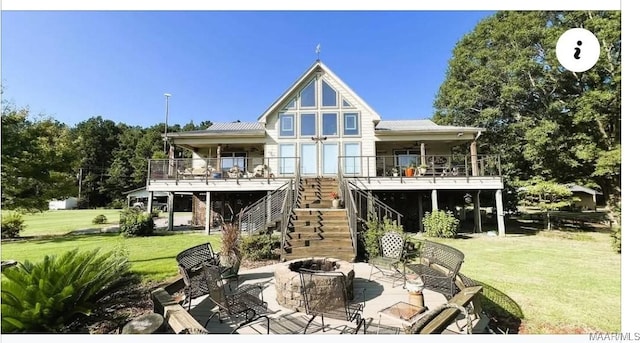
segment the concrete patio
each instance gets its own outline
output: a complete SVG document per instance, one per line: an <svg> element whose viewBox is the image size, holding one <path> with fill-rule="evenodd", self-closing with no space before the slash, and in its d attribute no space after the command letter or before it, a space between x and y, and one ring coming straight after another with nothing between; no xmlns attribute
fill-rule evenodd
<svg viewBox="0 0 640 343"><path fill-rule="evenodd" d="M354 301L360 302L364 301L363 317L368 319L367 333L395 333L392 328L398 328L397 333L404 333L402 323L386 316L380 316L380 311L400 301L409 302L408 290L404 289L401 282L395 282L395 287L392 287L392 280L376 275L368 282L371 266L366 263L353 263L355 275L354 282ZM301 333L309 317L303 312L296 312L280 305L276 300L276 290L274 278L274 270L278 264L240 271L240 284L259 283L265 286L263 293L264 301L268 303L269 316L271 323L271 333ZM353 323L332 319L325 317L325 332L321 328L321 321L319 317L313 322L307 333L338 334L344 326L355 327ZM190 313L199 322L204 325L213 310L213 304L207 295L194 300ZM232 321L224 320L221 324L215 316L207 325L206 329L214 334L230 333L235 327ZM424 304L428 309L432 309L446 302L446 298L441 294L423 289ZM260 321L240 329L237 333L246 334L266 334L266 321ZM481 332L487 323L486 317L482 317L473 321L474 332ZM277 318L286 316L287 332L283 332L284 328L277 323L281 323ZM461 333L454 323L448 327L447 333ZM463 325L465 321L461 320L459 324Z"/></svg>

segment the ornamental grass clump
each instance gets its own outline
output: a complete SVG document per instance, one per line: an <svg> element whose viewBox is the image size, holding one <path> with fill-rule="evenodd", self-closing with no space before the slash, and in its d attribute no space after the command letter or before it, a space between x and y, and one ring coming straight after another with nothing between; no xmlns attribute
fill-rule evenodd
<svg viewBox="0 0 640 343"><path fill-rule="evenodd" d="M90 315L100 301L106 298L115 290L131 279L124 277L129 274L130 267L127 257L121 252L107 252L101 255L99 249L80 252L77 248L58 256L45 256L42 261L34 263L27 261L2 271L1 312L1 327L3 333L53 333L60 332L79 317Z"/></svg>

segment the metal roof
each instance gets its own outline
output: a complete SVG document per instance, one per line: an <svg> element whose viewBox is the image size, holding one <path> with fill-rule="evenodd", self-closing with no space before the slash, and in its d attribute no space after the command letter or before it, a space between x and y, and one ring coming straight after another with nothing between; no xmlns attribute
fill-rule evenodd
<svg viewBox="0 0 640 343"><path fill-rule="evenodd" d="M215 122L207 128L207 130L216 131L265 131L264 125L258 122Z"/></svg>
<svg viewBox="0 0 640 343"><path fill-rule="evenodd" d="M443 126L439 125L428 119L421 119L419 120L381 120L374 129L377 131L457 131L485 131L481 128L471 127Z"/></svg>
<svg viewBox="0 0 640 343"><path fill-rule="evenodd" d="M589 194L603 195L602 194L602 193L596 190L586 187L574 184L567 184L567 187L573 192L583 192Z"/></svg>

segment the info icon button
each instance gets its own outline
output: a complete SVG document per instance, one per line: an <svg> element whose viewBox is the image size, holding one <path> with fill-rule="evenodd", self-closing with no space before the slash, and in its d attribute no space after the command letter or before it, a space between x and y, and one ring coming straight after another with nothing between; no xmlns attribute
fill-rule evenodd
<svg viewBox="0 0 640 343"><path fill-rule="evenodd" d="M596 36L588 30L580 28L574 28L568 30L561 35L556 44L556 56L561 65L568 70L574 72L583 72L593 67L598 60L600 55L600 45Z"/></svg>

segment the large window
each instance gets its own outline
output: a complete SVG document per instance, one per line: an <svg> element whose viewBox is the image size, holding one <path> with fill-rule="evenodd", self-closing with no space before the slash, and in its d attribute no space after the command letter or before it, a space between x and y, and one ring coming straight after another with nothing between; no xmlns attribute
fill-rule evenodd
<svg viewBox="0 0 640 343"><path fill-rule="evenodd" d="M395 150L394 153L396 162L396 166L400 168L404 168L412 164L415 166L419 165L420 152L416 150Z"/></svg>
<svg viewBox="0 0 640 343"><path fill-rule="evenodd" d="M347 175L355 175L360 174L360 165L361 165L360 161L361 157L360 148L360 143L344 143L344 173Z"/></svg>
<svg viewBox="0 0 640 343"><path fill-rule="evenodd" d="M280 117L280 137L294 137L295 135L295 116L292 114L281 114Z"/></svg>
<svg viewBox="0 0 640 343"><path fill-rule="evenodd" d="M335 90L328 84L323 80L322 83L322 106L327 107L336 107L337 105L337 94Z"/></svg>
<svg viewBox="0 0 640 343"><path fill-rule="evenodd" d="M316 105L315 79L313 80L301 91L300 96L300 106L303 107L315 107Z"/></svg>
<svg viewBox="0 0 640 343"><path fill-rule="evenodd" d="M221 167L223 171L227 171L231 168L235 166L239 167L240 170L243 171L245 170L245 162L248 155L244 152L222 152L221 155Z"/></svg>
<svg viewBox="0 0 640 343"><path fill-rule="evenodd" d="M338 130L337 113L323 113L322 116L322 135L325 136L337 136L338 134Z"/></svg>
<svg viewBox="0 0 640 343"><path fill-rule="evenodd" d="M359 118L358 113L344 113L344 129L343 134L346 135L359 135Z"/></svg>
<svg viewBox="0 0 640 343"><path fill-rule="evenodd" d="M280 144L279 149L279 153L280 157L279 162L279 171L280 175L289 175L294 173L296 164L295 145L293 144Z"/></svg>
<svg viewBox="0 0 640 343"><path fill-rule="evenodd" d="M314 113L303 113L300 120L301 122L301 136L315 136L316 134L316 114Z"/></svg>

